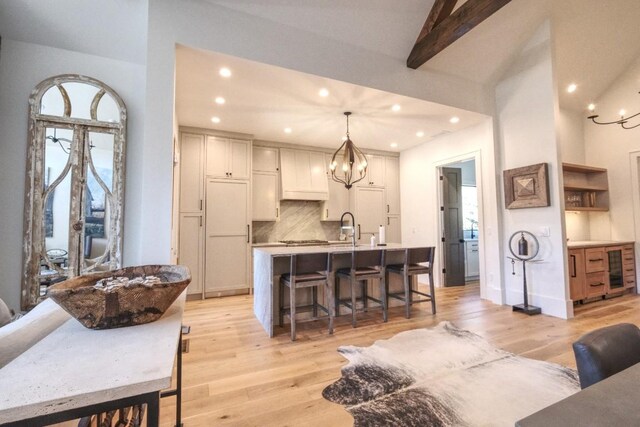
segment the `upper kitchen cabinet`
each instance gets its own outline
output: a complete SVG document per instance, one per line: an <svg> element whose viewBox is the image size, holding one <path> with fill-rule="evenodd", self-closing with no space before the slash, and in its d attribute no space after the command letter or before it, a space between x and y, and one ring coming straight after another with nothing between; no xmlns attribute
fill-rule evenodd
<svg viewBox="0 0 640 427"><path fill-rule="evenodd" d="M400 192L399 169L399 158L395 157L385 157L385 184L386 212L390 215L400 215Z"/></svg>
<svg viewBox="0 0 640 427"><path fill-rule="evenodd" d="M203 194L203 168L204 135L184 133L181 135L180 158L180 184L179 209L181 213L191 213L202 212L204 195Z"/></svg>
<svg viewBox="0 0 640 427"><path fill-rule="evenodd" d="M323 202L321 218L324 221L339 221L343 213L350 210L349 201L349 190L347 190L344 184L337 182L332 179L329 171L327 171L328 186L329 194L329 199ZM325 160L326 166L330 164L332 158L332 154L325 154Z"/></svg>
<svg viewBox="0 0 640 427"><path fill-rule="evenodd" d="M328 182L326 173L325 154L321 152L280 148L281 190L281 199L286 200L328 200L329 196Z"/></svg>
<svg viewBox="0 0 640 427"><path fill-rule="evenodd" d="M280 210L278 192L278 149L266 147L253 147L252 197L252 221L278 221Z"/></svg>
<svg viewBox="0 0 640 427"><path fill-rule="evenodd" d="M385 183L385 157L383 156L366 154L367 162L367 173L365 178L356 184L357 186L364 187L384 187Z"/></svg>
<svg viewBox="0 0 640 427"><path fill-rule="evenodd" d="M250 176L251 145L250 141L208 136L206 142L206 175L210 177L243 180L249 180Z"/></svg>
<svg viewBox="0 0 640 427"><path fill-rule="evenodd" d="M264 172L277 173L279 169L278 164L278 149L269 147L261 147L253 146L253 159L252 168L254 172Z"/></svg>
<svg viewBox="0 0 640 427"><path fill-rule="evenodd" d="M565 206L565 211L609 211L608 179L607 169L566 163L563 163L563 178L564 184Z"/></svg>

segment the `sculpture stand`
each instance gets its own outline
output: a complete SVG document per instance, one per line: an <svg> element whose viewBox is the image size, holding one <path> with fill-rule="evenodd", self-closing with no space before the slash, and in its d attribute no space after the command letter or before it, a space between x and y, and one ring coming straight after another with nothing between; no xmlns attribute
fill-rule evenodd
<svg viewBox="0 0 640 427"><path fill-rule="evenodd" d="M526 261L521 259L523 267L523 285L524 303L515 305L512 308L514 312L520 312L524 313L528 315L532 315L541 314L541 308L536 306L528 305L528 294L526 276ZM515 261L515 258L508 257L511 259Z"/></svg>

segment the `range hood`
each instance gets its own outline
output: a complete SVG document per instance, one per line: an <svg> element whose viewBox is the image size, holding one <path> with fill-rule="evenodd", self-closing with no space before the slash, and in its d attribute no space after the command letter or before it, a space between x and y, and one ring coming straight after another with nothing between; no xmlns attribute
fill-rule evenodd
<svg viewBox="0 0 640 427"><path fill-rule="evenodd" d="M281 179L280 192L280 200L300 200L315 201L328 200L329 196L327 166L328 162L326 153L321 152L282 148L280 150L280 175Z"/></svg>

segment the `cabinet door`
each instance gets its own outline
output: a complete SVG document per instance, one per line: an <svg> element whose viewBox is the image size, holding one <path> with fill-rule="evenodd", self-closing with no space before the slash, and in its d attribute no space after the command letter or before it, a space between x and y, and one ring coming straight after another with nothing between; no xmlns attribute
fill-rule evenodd
<svg viewBox="0 0 640 427"><path fill-rule="evenodd" d="M386 202L387 213L391 215L400 215L400 194L399 171L399 158L391 157L385 157L385 175L384 173L385 180Z"/></svg>
<svg viewBox="0 0 640 427"><path fill-rule="evenodd" d="M367 182L370 186L383 187L384 185L385 169L385 160L383 156L371 155L367 155L367 162L368 164L367 175L362 182Z"/></svg>
<svg viewBox="0 0 640 427"><path fill-rule="evenodd" d="M228 150L229 156L229 169L230 177L234 179L248 180L250 176L250 141L234 140L233 139L229 141L229 146Z"/></svg>
<svg viewBox="0 0 640 427"><path fill-rule="evenodd" d="M255 221L277 221L279 214L278 191L278 177L276 173L253 172L252 191L252 219Z"/></svg>
<svg viewBox="0 0 640 427"><path fill-rule="evenodd" d="M255 147L254 145L252 158L253 158L252 171L268 172L272 172L274 173L278 171L278 148L260 147Z"/></svg>
<svg viewBox="0 0 640 427"><path fill-rule="evenodd" d="M321 193L328 193L328 184L326 172L327 172L327 168L325 164L325 154L316 152L308 152L309 160L309 167L311 191Z"/></svg>
<svg viewBox="0 0 640 427"><path fill-rule="evenodd" d="M202 204L203 198L203 187L204 183L203 174L203 162L204 138L202 135L182 134L181 138L180 157L180 212L201 212L203 208Z"/></svg>
<svg viewBox="0 0 640 427"><path fill-rule="evenodd" d="M203 239L202 214L180 214L180 226L178 263L187 266L191 273L192 280L188 287L188 294L202 294L203 286L203 272L204 254Z"/></svg>
<svg viewBox="0 0 640 427"><path fill-rule="evenodd" d="M569 262L570 294L570 298L574 301L582 300L586 298L586 284L585 261L585 254L584 249L571 249L569 252Z"/></svg>
<svg viewBox="0 0 640 427"><path fill-rule="evenodd" d="M355 218L358 229L356 230L359 241L364 242L368 242L372 234L378 235L379 226L385 223L384 206L384 190L375 188L356 188L356 209Z"/></svg>
<svg viewBox="0 0 640 427"><path fill-rule="evenodd" d="M223 181L209 179L207 183L206 200L206 236L205 293L210 292L245 288L249 288L248 271L248 260L250 236L249 220L249 182L235 181Z"/></svg>
<svg viewBox="0 0 640 427"><path fill-rule="evenodd" d="M349 205L349 190L347 190L344 184L334 181L331 177L330 172L327 172L328 187L329 193L329 199L323 203L322 218L323 221L339 221L342 214L345 212L350 210ZM327 154L325 157L325 166L330 163L332 155Z"/></svg>
<svg viewBox="0 0 640 427"><path fill-rule="evenodd" d="M401 231L400 216L387 216L387 223L385 232L386 236L386 243L401 243Z"/></svg>
<svg viewBox="0 0 640 427"><path fill-rule="evenodd" d="M475 277L479 276L479 256L478 241L465 241L465 277Z"/></svg>
<svg viewBox="0 0 640 427"><path fill-rule="evenodd" d="M210 177L224 178L228 178L229 169L228 162L229 155L228 153L229 143L227 139L210 136L208 136L206 144L206 175Z"/></svg>
<svg viewBox="0 0 640 427"><path fill-rule="evenodd" d="M594 273L586 273L586 297L589 298L601 296L606 294L606 272L596 272Z"/></svg>

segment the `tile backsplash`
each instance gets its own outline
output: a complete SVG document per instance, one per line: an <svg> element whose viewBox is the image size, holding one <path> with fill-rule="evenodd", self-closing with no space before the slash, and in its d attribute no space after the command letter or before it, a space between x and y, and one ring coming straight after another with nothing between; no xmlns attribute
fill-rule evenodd
<svg viewBox="0 0 640 427"><path fill-rule="evenodd" d="M339 232L339 222L333 221L321 221L321 202L317 201L306 201L284 200L280 202L280 221L254 221L252 235L254 243L276 242L282 240L305 240L309 239L330 240L338 240Z"/></svg>

